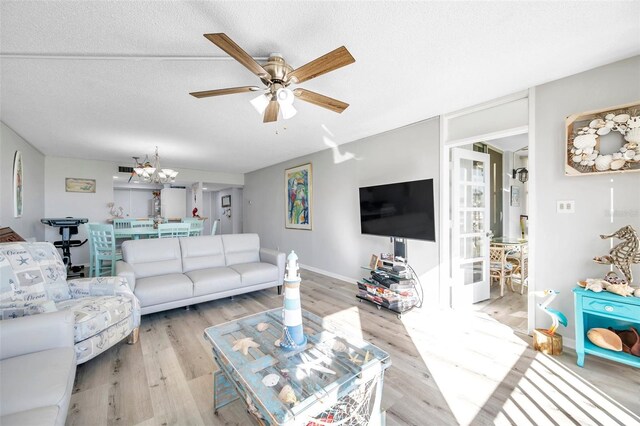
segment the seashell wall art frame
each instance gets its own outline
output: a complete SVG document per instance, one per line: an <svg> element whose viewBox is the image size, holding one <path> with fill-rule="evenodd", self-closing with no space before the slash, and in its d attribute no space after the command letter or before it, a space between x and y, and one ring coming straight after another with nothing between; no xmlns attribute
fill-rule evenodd
<svg viewBox="0 0 640 426"><path fill-rule="evenodd" d="M565 175L572 176L640 171L640 101L632 103L604 109L571 115L566 120Z"/></svg>

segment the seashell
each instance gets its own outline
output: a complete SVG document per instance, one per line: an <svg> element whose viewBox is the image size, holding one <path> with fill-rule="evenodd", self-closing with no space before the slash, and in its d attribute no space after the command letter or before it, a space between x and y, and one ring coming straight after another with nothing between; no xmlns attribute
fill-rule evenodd
<svg viewBox="0 0 640 426"><path fill-rule="evenodd" d="M640 162L640 154L637 154L633 159L633 161L638 162Z"/></svg>
<svg viewBox="0 0 640 426"><path fill-rule="evenodd" d="M281 339L276 339L278 340L274 341L274 346L279 347L281 342Z"/></svg>
<svg viewBox="0 0 640 426"><path fill-rule="evenodd" d="M583 149L589 147L595 147L596 145L596 141L597 135L591 134L587 134L589 135L581 135L574 138L573 144L576 148L581 149Z"/></svg>
<svg viewBox="0 0 640 426"><path fill-rule="evenodd" d="M593 152L590 154L588 154L586 159L589 161L593 161L594 160L598 157L598 153L597 152Z"/></svg>
<svg viewBox="0 0 640 426"><path fill-rule="evenodd" d="M293 404L297 403L297 399L295 394L293 390L290 385L285 385L280 392L278 398L279 396L280 402L281 401L286 404Z"/></svg>
<svg viewBox="0 0 640 426"><path fill-rule="evenodd" d="M587 125L587 127L583 127L581 130L585 132L586 132L590 129Z"/></svg>
<svg viewBox="0 0 640 426"><path fill-rule="evenodd" d="M580 163L580 165L585 166L588 164L588 160L582 160Z"/></svg>
<svg viewBox="0 0 640 426"><path fill-rule="evenodd" d="M268 387L272 387L278 384L280 378L281 377L276 374L269 374L262 379L262 383L266 386Z"/></svg>
<svg viewBox="0 0 640 426"><path fill-rule="evenodd" d="M636 288L638 289L635 289L634 294L635 297L640 297L640 288Z"/></svg>
<svg viewBox="0 0 640 426"><path fill-rule="evenodd" d="M631 160L635 157L636 153L634 150L628 150L624 152L623 157L626 160Z"/></svg>
<svg viewBox="0 0 640 426"><path fill-rule="evenodd" d="M587 332L587 336L590 341L595 345L603 348L619 352L622 351L622 342L619 336L614 332L610 330L603 328L592 328Z"/></svg>
<svg viewBox="0 0 640 426"><path fill-rule="evenodd" d="M587 165L588 166L593 166L595 165L595 161L593 160L588 160Z"/></svg>
<svg viewBox="0 0 640 426"><path fill-rule="evenodd" d="M619 152L617 152L612 154L612 158L615 160L617 159L621 159L623 154Z"/></svg>
<svg viewBox="0 0 640 426"><path fill-rule="evenodd" d="M611 284L605 288L607 291L624 297L632 295L634 293L634 289L627 284L623 284Z"/></svg>
<svg viewBox="0 0 640 426"><path fill-rule="evenodd" d="M616 114L610 113L605 116L605 120L614 120L612 119L616 116L614 115Z"/></svg>
<svg viewBox="0 0 640 426"><path fill-rule="evenodd" d="M576 149L577 148L573 147L570 152L573 154L575 154L576 150Z"/></svg>
<svg viewBox="0 0 640 426"><path fill-rule="evenodd" d="M596 129L591 128L592 129L590 129L586 132L589 134L594 134L596 133Z"/></svg>
<svg viewBox="0 0 640 426"><path fill-rule="evenodd" d="M605 123L605 127L610 128L610 129L614 127L615 126L615 122L612 120L607 120Z"/></svg>
<svg viewBox="0 0 640 426"><path fill-rule="evenodd" d="M573 157L572 160L575 163L580 163L578 162L582 161L582 157L579 155L577 155Z"/></svg>
<svg viewBox="0 0 640 426"><path fill-rule="evenodd" d="M602 292L604 289L603 285L601 283L593 282L587 282L585 289L588 290L595 292Z"/></svg>
<svg viewBox="0 0 640 426"><path fill-rule="evenodd" d="M613 161L612 155L599 155L595 160L595 166L598 171L604 171L609 170L612 159Z"/></svg>
<svg viewBox="0 0 640 426"><path fill-rule="evenodd" d="M581 149L576 149L575 152L576 155L581 155L583 152L583 150Z"/></svg>
<svg viewBox="0 0 640 426"><path fill-rule="evenodd" d="M589 123L589 127L597 129L602 127L605 126L605 121L602 119L594 119Z"/></svg>
<svg viewBox="0 0 640 426"><path fill-rule="evenodd" d="M632 149L634 150L638 147L638 143L632 142L630 142L624 145L624 147L628 149Z"/></svg>
<svg viewBox="0 0 640 426"><path fill-rule="evenodd" d="M594 148L592 147L588 147L584 149L583 148L583 153L586 154L592 154L594 150Z"/></svg>
<svg viewBox="0 0 640 426"><path fill-rule="evenodd" d="M596 133L602 136L607 134L610 133L611 129L610 127L602 127L598 129Z"/></svg>
<svg viewBox="0 0 640 426"><path fill-rule="evenodd" d="M332 349L333 349L333 351L346 353L348 350L347 346L343 343L341 341L335 340L337 341L334 341Z"/></svg>
<svg viewBox="0 0 640 426"><path fill-rule="evenodd" d="M628 128L632 129L633 128L639 128L640 126L640 116L633 116L635 117L630 117L628 121L626 123Z"/></svg>
<svg viewBox="0 0 640 426"><path fill-rule="evenodd" d="M627 131L627 126L623 124L619 124L617 130L618 131L622 134L625 134Z"/></svg>
<svg viewBox="0 0 640 426"><path fill-rule="evenodd" d="M623 159L615 159L611 162L610 166L611 170L618 170L622 168L625 164L627 162Z"/></svg>
<svg viewBox="0 0 640 426"><path fill-rule="evenodd" d="M270 324L262 322L256 325L256 327L257 331L262 332L268 329Z"/></svg>
<svg viewBox="0 0 640 426"><path fill-rule="evenodd" d="M619 123L625 123L629 120L630 116L629 114L618 114L620 115L616 115L613 119L614 122Z"/></svg>
<svg viewBox="0 0 640 426"><path fill-rule="evenodd" d="M629 129L624 137L626 141L631 143L640 144L640 127L636 127L636 128Z"/></svg>

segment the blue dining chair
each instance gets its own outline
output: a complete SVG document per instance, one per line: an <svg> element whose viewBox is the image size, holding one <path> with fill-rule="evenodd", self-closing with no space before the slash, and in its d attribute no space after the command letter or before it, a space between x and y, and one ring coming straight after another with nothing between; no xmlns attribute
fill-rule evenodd
<svg viewBox="0 0 640 426"><path fill-rule="evenodd" d="M184 237L188 237L190 232L190 223L164 223L158 225L158 238L167 238Z"/></svg>
<svg viewBox="0 0 640 426"><path fill-rule="evenodd" d="M198 236L202 235L204 228L204 222L202 219L196 218L183 218L182 222L185 223L189 223L190 225L190 236Z"/></svg>
<svg viewBox="0 0 640 426"><path fill-rule="evenodd" d="M111 276L115 275L115 267L116 261L122 259L122 253L116 249L114 230L113 225L100 224L96 223L87 223L90 247L90 276L102 276L104 272L106 276ZM108 265L102 262L110 262Z"/></svg>

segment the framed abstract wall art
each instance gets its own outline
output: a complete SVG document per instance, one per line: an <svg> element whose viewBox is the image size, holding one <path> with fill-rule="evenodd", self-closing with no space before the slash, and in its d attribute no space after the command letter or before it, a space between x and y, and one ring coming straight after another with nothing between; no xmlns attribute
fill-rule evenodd
<svg viewBox="0 0 640 426"><path fill-rule="evenodd" d="M71 178L65 178L65 191L67 192L96 193L96 179Z"/></svg>
<svg viewBox="0 0 640 426"><path fill-rule="evenodd" d="M23 211L23 200L24 196L23 187L23 166L21 152L16 150L14 157L13 170L13 194L14 216L16 218L22 217Z"/></svg>
<svg viewBox="0 0 640 426"><path fill-rule="evenodd" d="M312 164L309 163L285 170L285 227L291 229L312 230Z"/></svg>

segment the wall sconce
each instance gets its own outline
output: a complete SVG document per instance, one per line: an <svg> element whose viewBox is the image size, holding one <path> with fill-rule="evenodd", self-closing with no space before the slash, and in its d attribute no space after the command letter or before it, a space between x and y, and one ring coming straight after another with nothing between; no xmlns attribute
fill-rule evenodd
<svg viewBox="0 0 640 426"><path fill-rule="evenodd" d="M228 209L225 209L223 213L226 217L230 218L231 216L231 208L226 208Z"/></svg>
<svg viewBox="0 0 640 426"><path fill-rule="evenodd" d="M524 183L528 181L528 171L525 167L521 167L523 168L513 169L512 179L516 179L517 178L520 182Z"/></svg>

